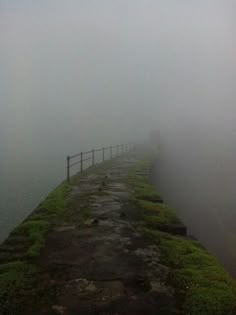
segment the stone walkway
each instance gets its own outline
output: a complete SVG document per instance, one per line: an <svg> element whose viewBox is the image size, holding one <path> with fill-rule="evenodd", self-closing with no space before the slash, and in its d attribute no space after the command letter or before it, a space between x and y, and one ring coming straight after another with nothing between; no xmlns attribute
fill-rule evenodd
<svg viewBox="0 0 236 315"><path fill-rule="evenodd" d="M174 314L175 304L173 289L165 285L168 269L160 263L160 253L158 247L144 237L140 229L140 219L139 214L132 201L133 193L128 186L125 179L131 166L137 162L135 158L124 158L118 160L109 167L105 168L81 177L79 184L74 186L72 193L72 210L66 222L60 224L49 234L46 245L40 259L40 264L44 271L42 275L42 283L51 295L48 302L41 308L37 314L85 315L89 314L140 315Z"/></svg>

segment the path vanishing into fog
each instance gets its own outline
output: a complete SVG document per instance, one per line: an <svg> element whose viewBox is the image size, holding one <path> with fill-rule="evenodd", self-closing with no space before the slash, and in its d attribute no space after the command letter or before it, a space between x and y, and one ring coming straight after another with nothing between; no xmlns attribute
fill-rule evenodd
<svg viewBox="0 0 236 315"><path fill-rule="evenodd" d="M234 315L236 311L236 284L213 256L209 255L199 242L193 240L186 235L186 228L176 215L174 210L165 204L150 182L154 156L144 149L136 150L96 165L70 178L70 183L64 182L55 189L22 224L17 227L0 247L0 313L4 315L12 314L19 315L118 315L155 315L200 314L202 310L209 310L207 315Z"/></svg>
<svg viewBox="0 0 236 315"><path fill-rule="evenodd" d="M69 220L71 223L63 224L57 227L49 235L46 246L42 253L41 262L42 268L48 270L46 290L60 292L47 308L44 304L38 314L49 314L52 309L59 314L150 314L156 314L156 310L166 310L174 305L174 299L171 288L164 283L168 268L159 263L160 252L157 246L145 239L136 226L138 218L138 212L130 202L132 196L128 187L124 180L127 176L129 168L137 162L137 159L119 159L111 168L106 168L84 177L79 180L79 185L74 187L72 194L73 198L73 213Z"/></svg>

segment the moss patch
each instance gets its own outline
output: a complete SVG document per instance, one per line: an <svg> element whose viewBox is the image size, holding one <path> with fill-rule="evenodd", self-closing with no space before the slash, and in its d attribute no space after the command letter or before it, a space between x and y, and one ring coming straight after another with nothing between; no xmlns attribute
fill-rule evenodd
<svg viewBox="0 0 236 315"><path fill-rule="evenodd" d="M152 227L157 228L161 225L174 224L180 223L180 221L177 217L175 211L165 204L155 203L149 201L143 200L138 200L137 203L140 208L144 210L143 215L143 219L146 223L148 226Z"/></svg>
<svg viewBox="0 0 236 315"><path fill-rule="evenodd" d="M180 222L176 216L175 211L164 204L153 202L151 196L159 197L154 188L150 183L148 176L138 174L148 172L150 165L146 160L142 163L138 163L135 168L130 171L128 178L128 182L130 186L134 190L135 202L142 214L142 220L140 224L145 235L159 246L162 254L162 263L170 268L168 279L169 283L175 288L178 304L182 314L195 315L236 315L236 283L218 262L216 258L212 256L203 248L199 242L161 232L158 228L161 224L178 223Z"/></svg>
<svg viewBox="0 0 236 315"><path fill-rule="evenodd" d="M217 261L216 258L210 255L201 247L199 243L173 236L162 236L161 239L160 245L163 255L163 260L172 268L172 272L170 274L170 280L178 290L179 296L183 298L183 310L188 314L195 315L200 314L207 315L211 314L218 315L226 314L231 315L236 314L236 284Z"/></svg>
<svg viewBox="0 0 236 315"><path fill-rule="evenodd" d="M68 201L67 198L66 198L71 189L71 187L67 182L63 182L62 184L58 186L55 190L50 193L47 197L39 206L40 209L45 210L44 212L45 216L57 216L62 214L66 209L68 205Z"/></svg>
<svg viewBox="0 0 236 315"><path fill-rule="evenodd" d="M157 228L161 225L175 224L180 222L176 215L175 211L165 204L163 204L160 196L153 185L151 185L148 175L150 171L151 164L149 160L145 160L140 162L133 168L129 171L128 178L128 182L129 186L133 189L134 193L135 204L138 208L142 210L142 217L144 222L150 227Z"/></svg>
<svg viewBox="0 0 236 315"><path fill-rule="evenodd" d="M161 199L160 195L156 192L155 188L150 184L149 180L150 179L146 176L139 175L138 171L143 172L150 172L146 169L148 164L146 163L141 163L136 166L136 167L129 171L128 178L128 182L134 191L136 199L137 198L138 199L152 201L156 201L161 200Z"/></svg>
<svg viewBox="0 0 236 315"><path fill-rule="evenodd" d="M22 259L15 261L13 259L7 263L0 265L0 314L21 314L20 310L23 305L25 297L32 300L29 304L36 304L42 297L38 296L38 292L43 288L35 288L36 280L38 273L38 267L35 259L40 255L41 250L45 243L46 237L51 226L61 217L65 214L69 207L68 193L70 192L71 186L64 182L48 195L48 196L28 218L22 223L11 233L10 238L18 237L22 237L27 248L26 252L22 254Z"/></svg>
<svg viewBox="0 0 236 315"><path fill-rule="evenodd" d="M31 297L33 294L35 289L33 284L35 280L37 269L32 265L23 261L14 261L16 262L11 262L0 266L0 314L15 314L15 312L19 311L19 307L21 307L21 300L25 294L29 294Z"/></svg>
<svg viewBox="0 0 236 315"><path fill-rule="evenodd" d="M68 207L68 202L67 196L71 189L70 185L68 183L64 182L48 195L46 199L41 203L39 205L35 212L31 215L10 234L13 235L18 235L25 236L26 242L30 244L25 254L26 258L34 258L39 256L41 250L44 245L46 237L51 225L54 223L55 219L60 218L65 212Z"/></svg>
<svg viewBox="0 0 236 315"><path fill-rule="evenodd" d="M18 227L15 231L15 233L26 236L28 240L29 240L31 245L26 253L26 256L31 257L36 257L39 255L40 251L43 246L45 241L45 237L48 231L50 224L45 220L27 220Z"/></svg>

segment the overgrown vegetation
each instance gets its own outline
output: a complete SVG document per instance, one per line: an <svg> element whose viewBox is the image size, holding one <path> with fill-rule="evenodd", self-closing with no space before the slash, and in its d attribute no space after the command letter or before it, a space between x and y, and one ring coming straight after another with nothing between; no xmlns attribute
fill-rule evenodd
<svg viewBox="0 0 236 315"><path fill-rule="evenodd" d="M158 245L161 250L162 256L162 262L170 268L168 279L170 283L176 290L176 297L182 314L195 315L236 315L236 284L235 282L213 256L209 255L205 249L198 242L185 238L161 232L158 228L161 224L178 223L179 221L176 216L175 211L164 204L153 202L152 196L158 196L145 173L149 171L150 167L149 161L144 161L141 163L137 164L135 168L131 170L128 177L128 181L135 194L135 202L142 214L142 221L141 226L145 235L152 239Z"/></svg>
<svg viewBox="0 0 236 315"><path fill-rule="evenodd" d="M18 227L15 232L22 235L25 235L29 241L31 245L30 246L26 253L27 258L28 257L36 257L39 255L40 251L44 244L46 234L47 234L50 225L48 221L44 220L27 220Z"/></svg>
<svg viewBox="0 0 236 315"><path fill-rule="evenodd" d="M151 185L150 184L148 175L150 170L150 161L148 160L144 160L139 163L133 168L129 171L128 180L129 185L131 186L134 191L135 195L135 198L140 200L157 201L161 201L161 199L160 195L156 192L155 188Z"/></svg>
<svg viewBox="0 0 236 315"><path fill-rule="evenodd" d="M155 230L149 229L145 229L146 235L152 238L157 243L161 250L162 254L162 261L170 267L169 281L175 288L179 304L184 314L195 315L236 315L236 283L218 262L215 257L211 256L198 242L175 236Z"/></svg>
<svg viewBox="0 0 236 315"><path fill-rule="evenodd" d="M52 216L58 216L62 214L63 214L66 209L68 204L67 195L70 191L71 187L67 182L63 182L62 184L58 186L55 190L51 192L48 196L39 206L40 210L45 210L44 213L45 217Z"/></svg>
<svg viewBox="0 0 236 315"><path fill-rule="evenodd" d="M21 303L21 295L19 295L19 292L22 292L22 294L30 293L32 296L34 289L33 285L37 271L36 267L24 261L14 261L16 262L11 262L1 265L0 266L0 314L15 314L19 307Z"/></svg>
<svg viewBox="0 0 236 315"><path fill-rule="evenodd" d="M151 163L150 160L145 160L140 162L133 168L129 171L128 178L128 182L130 186L134 191L134 197L135 203L138 208L142 209L142 217L146 224L151 227L157 228L161 225L174 224L180 222L176 215L175 211L167 205L163 203L162 199L156 191L155 187L150 184L149 176Z"/></svg>
<svg viewBox="0 0 236 315"><path fill-rule="evenodd" d="M12 234L25 236L28 241L30 245L26 253L26 257L35 257L39 256L41 250L44 245L47 233L48 233L50 226L54 221L54 219L59 217L63 215L68 205L68 201L66 197L70 190L70 186L68 183L64 182L48 195L46 199L39 205L38 209L13 231Z"/></svg>
<svg viewBox="0 0 236 315"><path fill-rule="evenodd" d="M137 203L139 207L145 211L143 214L143 219L146 223L148 226L157 228L163 225L173 224L180 223L179 219L177 218L174 210L169 207L165 204L158 203L154 203L149 201L143 200L138 200Z"/></svg>
<svg viewBox="0 0 236 315"><path fill-rule="evenodd" d="M39 256L42 248L44 246L47 234L51 226L56 220L64 215L69 206L69 201L67 196L72 187L68 183L64 182L48 195L48 196L29 217L12 232L10 237L22 237L28 248L26 252L22 254L22 260L12 261L0 265L0 314L15 314L15 312L19 313L19 308L21 304L21 300L26 296L33 298L37 295L36 291L37 289L34 284L36 280L39 271L34 259Z"/></svg>

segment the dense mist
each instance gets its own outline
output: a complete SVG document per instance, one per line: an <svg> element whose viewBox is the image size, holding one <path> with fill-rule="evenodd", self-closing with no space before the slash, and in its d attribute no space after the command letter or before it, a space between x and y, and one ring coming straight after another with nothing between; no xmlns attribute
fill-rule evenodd
<svg viewBox="0 0 236 315"><path fill-rule="evenodd" d="M15 225L22 220L51 189L65 177L65 155L94 147L132 141L144 141L151 129L159 129L161 133L161 148L157 171L157 184L165 199L178 209L178 213L194 234L232 270L236 260L235 240L236 210L236 128L235 123L236 113L235 98L236 66L235 62L236 48L235 2L226 0L174 1L139 0L119 1L52 0L36 1L29 0L13 1L0 0L0 203L0 239L4 238Z"/></svg>
<svg viewBox="0 0 236 315"><path fill-rule="evenodd" d="M236 253L235 249L236 233L236 196L235 192L236 184L236 170L235 166L236 152L236 143L235 145L236 134L217 131L206 127L201 129L193 124L191 128L183 126L176 129L175 136L171 133L163 135L161 144L160 153L156 166L155 177L155 182L165 201L176 209L179 216L187 226L189 235L197 237L211 253L215 254L234 276L236 276Z"/></svg>

